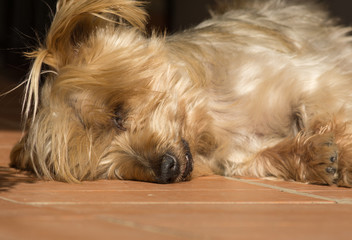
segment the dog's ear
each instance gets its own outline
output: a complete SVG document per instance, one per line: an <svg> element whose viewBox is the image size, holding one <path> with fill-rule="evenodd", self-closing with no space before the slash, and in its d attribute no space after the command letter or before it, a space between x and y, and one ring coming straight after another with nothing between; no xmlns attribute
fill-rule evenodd
<svg viewBox="0 0 352 240"><path fill-rule="evenodd" d="M125 25L144 31L147 17L147 14L142 7L143 3L132 0L59 0L57 4L57 10L50 28L47 34L46 41L36 50L26 54L28 58L33 58L34 60L28 79L27 83L24 107L25 119L27 119L30 111L32 110L32 115L35 116L39 102L39 82L43 63L49 67L49 71L56 74L62 66L69 64L80 45L87 39L89 35L101 28L105 28L109 25L113 26L117 26Z"/></svg>

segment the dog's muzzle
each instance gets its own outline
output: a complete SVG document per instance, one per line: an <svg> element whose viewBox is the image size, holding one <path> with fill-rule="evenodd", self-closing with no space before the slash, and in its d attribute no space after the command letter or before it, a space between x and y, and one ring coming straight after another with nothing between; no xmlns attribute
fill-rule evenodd
<svg viewBox="0 0 352 240"><path fill-rule="evenodd" d="M183 181L187 180L191 173L193 169L193 160L188 143L184 140L182 140L182 142L184 150L184 159L178 159L175 155L171 153L167 153L163 156L161 160L160 171L160 175L157 179L157 182L163 184L170 183L178 181ZM180 161L184 161L184 163L180 165ZM183 167L180 166L182 165Z"/></svg>

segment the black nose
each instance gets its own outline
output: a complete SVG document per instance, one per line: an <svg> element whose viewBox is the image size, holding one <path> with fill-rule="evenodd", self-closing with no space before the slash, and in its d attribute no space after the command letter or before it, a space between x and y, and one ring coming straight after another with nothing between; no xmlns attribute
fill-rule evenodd
<svg viewBox="0 0 352 240"><path fill-rule="evenodd" d="M160 169L160 176L158 180L159 183L169 183L174 182L174 181L180 173L180 167L176 157L173 155L169 153L166 153L162 158Z"/></svg>

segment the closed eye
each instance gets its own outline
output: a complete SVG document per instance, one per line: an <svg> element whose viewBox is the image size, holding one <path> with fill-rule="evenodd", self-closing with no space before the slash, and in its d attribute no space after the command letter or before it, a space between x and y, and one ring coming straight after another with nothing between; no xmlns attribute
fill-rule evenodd
<svg viewBox="0 0 352 240"><path fill-rule="evenodd" d="M125 113L122 108L123 107L119 106L115 109L114 114L112 119L115 126L120 130L124 131L128 130L124 127L125 119Z"/></svg>

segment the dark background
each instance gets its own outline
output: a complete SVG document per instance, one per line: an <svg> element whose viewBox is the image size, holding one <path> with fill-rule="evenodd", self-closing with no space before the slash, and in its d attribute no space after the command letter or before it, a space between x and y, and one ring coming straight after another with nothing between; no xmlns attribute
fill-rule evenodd
<svg viewBox="0 0 352 240"><path fill-rule="evenodd" d="M51 11L55 10L55 0L0 0L0 74L4 74L4 72L12 71L24 74L28 68L28 61L22 57L22 52L26 51L37 44L37 40L43 38L45 31L50 25ZM208 7L214 4L214 0L149 0L150 4L146 6L150 15L150 27L162 31L166 30L170 33L189 27L198 23L208 17ZM334 16L339 17L344 24L352 25L352 0L325 0L324 2L328 5Z"/></svg>

